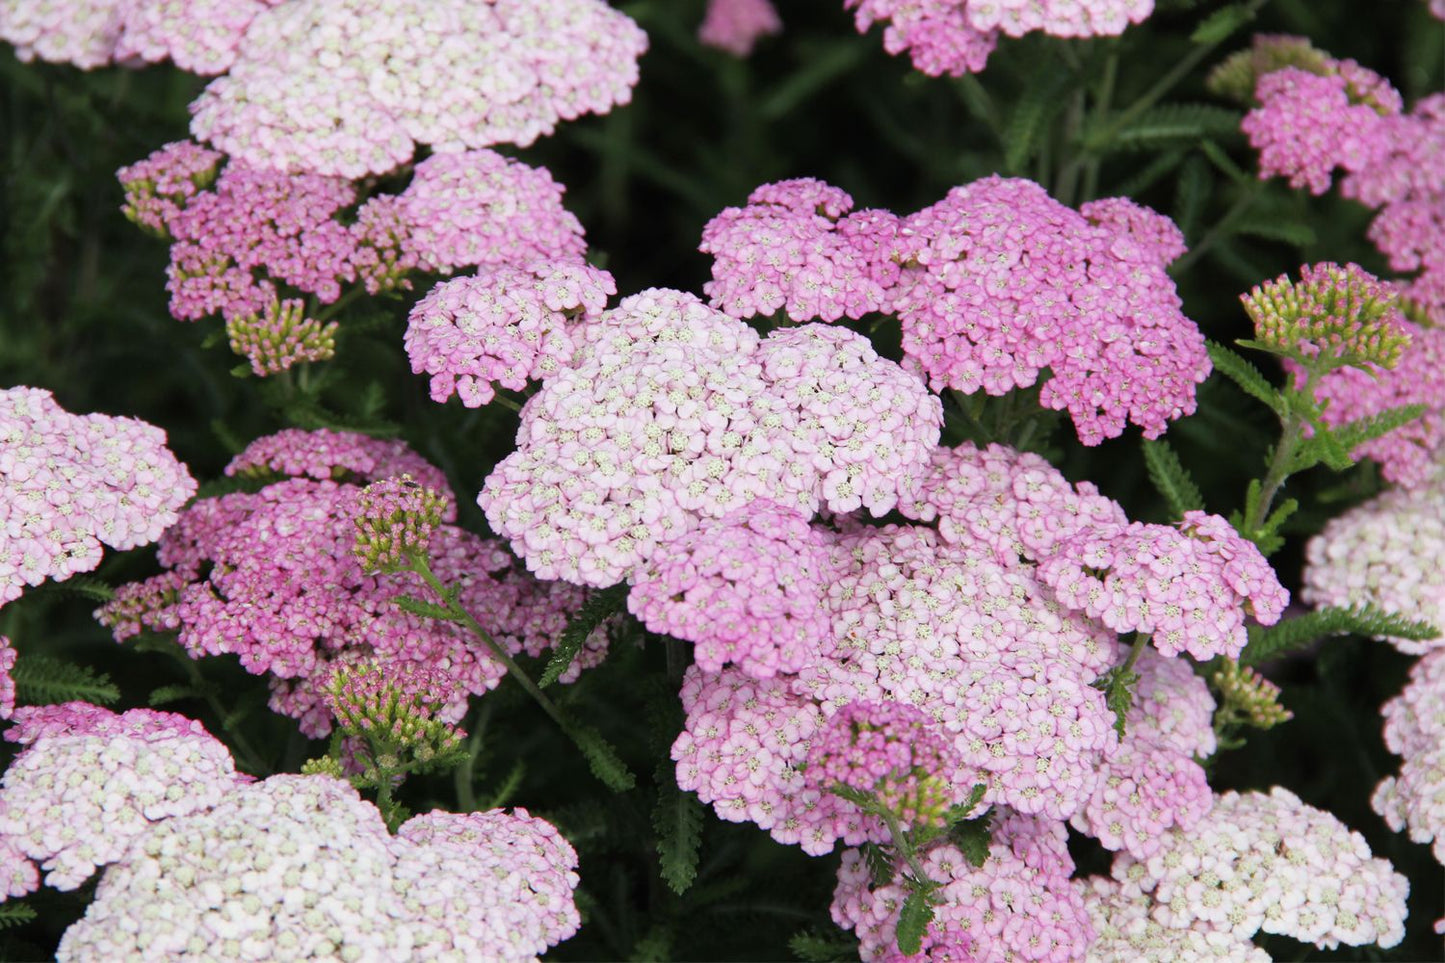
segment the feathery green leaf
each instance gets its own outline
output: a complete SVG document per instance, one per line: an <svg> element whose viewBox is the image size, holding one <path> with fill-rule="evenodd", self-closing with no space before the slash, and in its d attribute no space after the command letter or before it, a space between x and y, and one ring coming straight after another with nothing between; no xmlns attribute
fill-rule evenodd
<svg viewBox="0 0 1445 963"><path fill-rule="evenodd" d="M653 824L657 834L657 848L662 876L672 890L680 895L689 889L696 877L699 860L704 813L702 805L694 793L680 790L677 786L669 765L665 763L660 767L658 796L653 815Z"/></svg>
<svg viewBox="0 0 1445 963"><path fill-rule="evenodd" d="M1246 359L1226 346L1212 341L1207 341L1207 350L1215 369L1233 381L1243 390L1282 416L1286 414L1286 405L1278 390Z"/></svg>
<svg viewBox="0 0 1445 963"><path fill-rule="evenodd" d="M621 611L626 601L628 590L626 583L619 584L593 593L566 626L538 683L543 688L553 684L565 673L591 633L608 618Z"/></svg>
<svg viewBox="0 0 1445 963"><path fill-rule="evenodd" d="M1381 609L1369 603L1346 607L1330 606L1282 621L1272 626L1250 626L1248 642L1239 660L1242 665L1258 665L1292 650L1303 648L1326 636L1345 634L1399 638L1420 641L1432 639L1440 634L1439 629L1427 622L1414 620Z"/></svg>
<svg viewBox="0 0 1445 963"><path fill-rule="evenodd" d="M1171 446L1163 439L1143 441L1143 451L1149 475L1155 486L1165 498L1176 518L1182 518L1186 512L1204 510L1204 501L1201 492Z"/></svg>
<svg viewBox="0 0 1445 963"><path fill-rule="evenodd" d="M33 655L21 655L11 673L16 686L17 701L27 704L54 704L77 700L106 705L119 699L121 693L105 674L49 656Z"/></svg>

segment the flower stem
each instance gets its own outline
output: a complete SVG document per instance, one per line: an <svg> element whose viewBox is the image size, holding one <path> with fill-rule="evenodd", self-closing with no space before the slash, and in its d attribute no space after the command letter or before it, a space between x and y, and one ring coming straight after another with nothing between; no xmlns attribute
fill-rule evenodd
<svg viewBox="0 0 1445 963"><path fill-rule="evenodd" d="M1260 493L1244 520L1244 535L1252 540L1260 530L1266 520L1275 497L1286 480L1292 472L1297 451L1304 437L1305 418L1292 405L1287 415L1282 417L1282 433L1264 477L1260 482ZM1314 389L1320 373L1316 367L1307 367L1308 378L1300 394L1309 399L1314 398Z"/></svg>

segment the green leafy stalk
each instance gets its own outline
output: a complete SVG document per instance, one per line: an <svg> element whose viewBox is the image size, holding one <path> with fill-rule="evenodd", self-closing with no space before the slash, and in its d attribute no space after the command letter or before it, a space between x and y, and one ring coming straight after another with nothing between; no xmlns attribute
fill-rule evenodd
<svg viewBox="0 0 1445 963"><path fill-rule="evenodd" d="M1149 475L1155 486L1166 499L1176 519L1181 518L1188 512L1205 509L1204 500L1199 489L1173 449L1165 440L1146 440L1143 444L1143 451Z"/></svg>
<svg viewBox="0 0 1445 963"><path fill-rule="evenodd" d="M570 666L592 632L610 617L621 611L626 602L628 587L624 582L592 594L565 628L539 681L539 686L545 688L557 682Z"/></svg>
<svg viewBox="0 0 1445 963"><path fill-rule="evenodd" d="M1329 606L1282 621L1272 626L1250 626L1248 642L1239 659L1241 665L1254 666L1307 646L1319 639L1332 635L1351 634L1374 637L1389 637L1423 641L1438 637L1440 630L1427 622L1413 620L1367 603L1348 607Z"/></svg>

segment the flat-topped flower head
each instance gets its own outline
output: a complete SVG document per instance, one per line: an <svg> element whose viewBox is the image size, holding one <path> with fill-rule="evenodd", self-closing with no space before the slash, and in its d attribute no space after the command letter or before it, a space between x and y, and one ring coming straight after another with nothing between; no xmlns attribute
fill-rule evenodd
<svg viewBox="0 0 1445 963"><path fill-rule="evenodd" d="M167 447L165 431L136 419L98 414L72 415L58 406L49 390L21 387L0 390L0 607L20 596L23 585L35 586L47 579L62 581L79 572L94 570L100 563L103 544L123 551L153 542L177 519L177 511L196 491L195 481Z"/></svg>
<svg viewBox="0 0 1445 963"><path fill-rule="evenodd" d="M1399 292L1353 263L1342 266L1327 262L1302 267L1298 282L1285 275L1257 286L1240 298L1255 327L1255 339L1267 347L1303 363L1329 367L1374 365L1394 369L1411 338L1397 307Z"/></svg>
<svg viewBox="0 0 1445 963"><path fill-rule="evenodd" d="M717 671L730 662L752 677L767 678L779 673L796 673L817 656L831 625L822 603L832 568L827 537L797 511L759 499L719 519L703 519L698 528L660 546L638 571L628 597L628 609L651 630L695 643L695 662L706 671Z"/></svg>
<svg viewBox="0 0 1445 963"><path fill-rule="evenodd" d="M414 372L430 375L432 399L443 403L455 393L466 407L484 406L494 398L497 386L520 392L530 380L544 380L569 362L575 350L570 326L595 319L605 308L608 297L617 291L611 274L581 263L538 262L525 269L506 265L483 267L472 277L457 278L437 285L410 310L404 342Z"/></svg>
<svg viewBox="0 0 1445 963"><path fill-rule="evenodd" d="M250 24L229 72L211 83L191 108L193 134L252 164L352 178L385 173L410 159L418 143L444 154L502 143L526 146L562 121L627 103L638 77L637 61L648 45L646 36L631 19L600 0L494 0L484 3L454 0L289 0L259 14Z"/></svg>
<svg viewBox="0 0 1445 963"><path fill-rule="evenodd" d="M15 683L12 674L18 654L8 638L0 634L0 719L7 719L14 713L16 697Z"/></svg>
<svg viewBox="0 0 1445 963"><path fill-rule="evenodd" d="M225 474L232 477L267 478L285 476L361 484L407 475L426 488L440 492L451 501L445 475L402 441L393 439L378 439L357 433L324 429L284 429L254 440L227 464ZM455 520L454 502L442 517L447 521Z"/></svg>
<svg viewBox="0 0 1445 963"><path fill-rule="evenodd" d="M771 0L709 0L703 22L698 29L698 40L703 44L742 57L749 57L758 39L781 33L782 23Z"/></svg>
<svg viewBox="0 0 1445 963"><path fill-rule="evenodd" d="M329 360L335 355L335 335L339 325L335 322L322 323L305 316L305 302L298 299L272 300L266 311L232 316L226 320L226 332L232 352L249 360L252 372L260 378L286 371L297 363Z"/></svg>
<svg viewBox="0 0 1445 963"><path fill-rule="evenodd" d="M912 706L895 702L851 703L830 718L810 747L804 768L808 782L827 787L867 811L876 807L893 815L904 828L944 827L947 809L967 798L972 787L951 782L961 768L955 751L927 714Z"/></svg>
<svg viewBox="0 0 1445 963"><path fill-rule="evenodd" d="M266 958L402 959L451 957L523 963L576 932L580 922L571 896L577 882L575 853L553 827L522 810L461 814L434 812L412 818L391 837L378 810L343 781L326 775L278 775L234 791L210 809L157 822L105 874L84 917L64 933L57 954L60 961L194 956L226 961Z"/></svg>
<svg viewBox="0 0 1445 963"><path fill-rule="evenodd" d="M201 74L220 74L230 65L251 21L258 13L285 0L68 0L3 0L0 4L0 39L15 45L18 58L25 63L34 59L71 64L86 70L114 63L132 66L171 59L180 69Z"/></svg>
<svg viewBox="0 0 1445 963"><path fill-rule="evenodd" d="M1445 568L1435 562L1445 556L1445 479L1439 478L1413 489L1392 488L1331 520L1305 547L1302 600L1313 606L1353 606L1368 602L1383 610L1445 629ZM1405 653L1417 655L1439 649L1445 642L1439 638L1421 641L1385 636L1383 640Z"/></svg>
<svg viewBox="0 0 1445 963"><path fill-rule="evenodd" d="M24 746L5 773L0 790L0 835L17 854L46 870L45 883L60 890L75 890L101 867L118 860L157 821L210 808L249 780L236 771L228 749L192 720L170 713L138 709L119 715L81 702L54 706L21 707L14 712L15 727L5 737ZM32 869L30 890L40 885ZM12 878L10 896L17 896Z"/></svg>
<svg viewBox="0 0 1445 963"><path fill-rule="evenodd" d="M1170 422L1195 410L1195 388L1211 371L1201 332L1182 314L1180 298L1164 268L1184 251L1182 236L1168 218L1121 198L1093 202L1076 211L1057 203L1035 182L993 176L952 190L945 199L905 219L900 230L902 273L893 294L893 309L902 324L902 345L909 364L924 374L933 388L998 395L1037 383L1046 368L1052 372L1038 398L1043 407L1069 412L1081 441L1092 446L1120 434L1129 421L1140 426L1148 438L1158 437Z"/></svg>
<svg viewBox="0 0 1445 963"><path fill-rule="evenodd" d="M1152 918L1169 928L1186 929L1207 925L1245 940L1260 932L1283 935L1324 948L1377 944L1388 949L1403 940L1408 881L1382 859L1373 857L1362 835L1347 828L1328 812L1313 808L1280 786L1267 793L1230 791L1217 797L1209 816L1187 831L1169 830L1159 851L1143 861L1122 853L1115 857L1112 874L1131 895L1138 890L1153 896Z"/></svg>
<svg viewBox="0 0 1445 963"><path fill-rule="evenodd" d="M353 520L356 536L353 552L366 572L394 571L408 566L412 557L426 554L433 534L451 505L449 498L404 474L369 484L357 494Z"/></svg>
<svg viewBox="0 0 1445 963"><path fill-rule="evenodd" d="M1271 963L1272 957L1250 940L1198 920L1187 926L1167 926L1150 915L1155 906L1149 894L1106 877L1088 877L1075 880L1096 934L1088 949L1087 961L1130 961L1134 963L1180 963L1184 961L1223 963Z"/></svg>
<svg viewBox="0 0 1445 963"><path fill-rule="evenodd" d="M208 189L214 182L224 155L190 141L181 141L166 145L142 160L119 170L116 175L127 196L122 211L127 218L152 234L167 239L171 237L169 224L198 192Z"/></svg>
<svg viewBox="0 0 1445 963"><path fill-rule="evenodd" d="M1445 658L1437 651L1428 654L1412 667L1408 682L1400 694L1386 703L1383 709L1385 746L1403 759L1398 774L1389 776L1378 785L1371 799L1372 806L1395 832L1408 830L1409 838L1416 843L1432 843L1436 860L1445 864Z"/></svg>
<svg viewBox="0 0 1445 963"><path fill-rule="evenodd" d="M1245 618L1250 615L1262 624L1274 624L1281 616L1290 596L1258 548L1238 534L1224 518L1192 510L1177 527L1135 523L1122 528L1084 531L1060 545L1054 554L1038 567L1038 578L1053 589L1061 605L1100 620L1115 632L1148 632L1157 650L1171 657L1185 651L1197 659L1208 660L1219 654L1236 658L1246 643Z"/></svg>

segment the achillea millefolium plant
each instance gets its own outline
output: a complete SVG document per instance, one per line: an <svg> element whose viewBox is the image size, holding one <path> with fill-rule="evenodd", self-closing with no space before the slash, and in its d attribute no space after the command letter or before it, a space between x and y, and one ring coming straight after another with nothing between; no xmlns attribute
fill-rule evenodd
<svg viewBox="0 0 1445 963"><path fill-rule="evenodd" d="M1440 959L1445 919L1445 214L1445 11L1439 3L1264 0L0 0L4 204L0 334L0 954L17 959L1099 960Z"/></svg>

